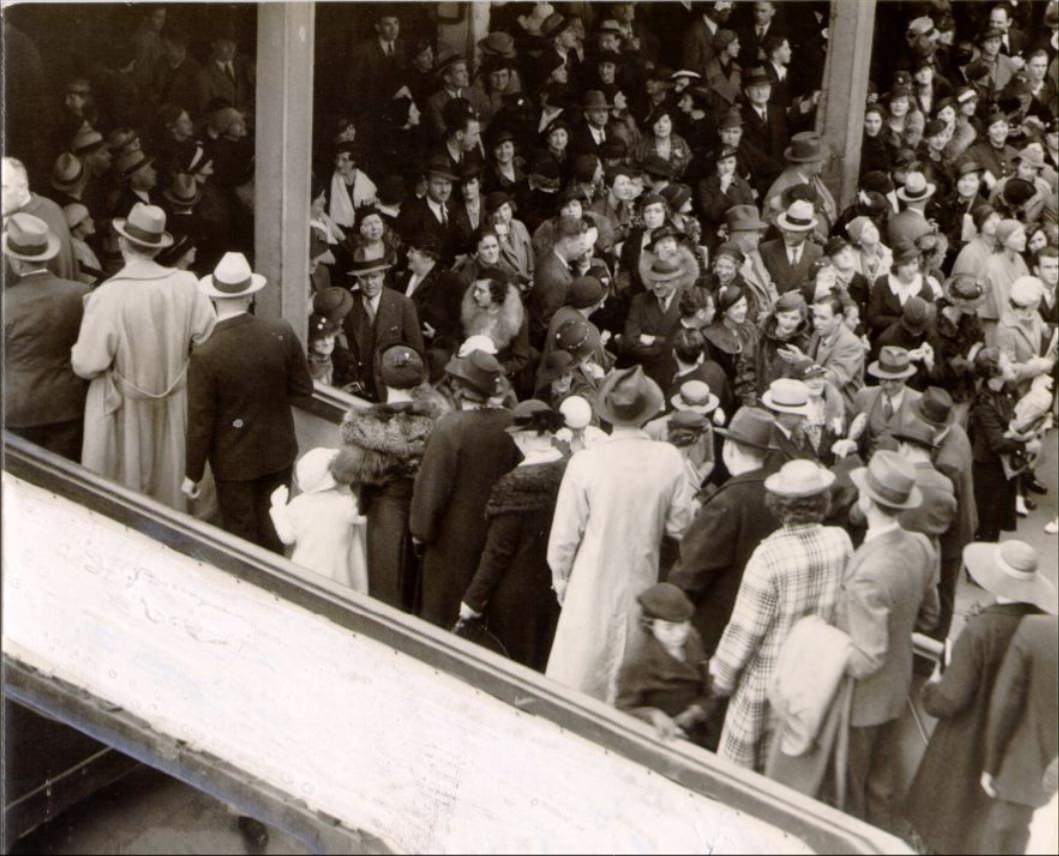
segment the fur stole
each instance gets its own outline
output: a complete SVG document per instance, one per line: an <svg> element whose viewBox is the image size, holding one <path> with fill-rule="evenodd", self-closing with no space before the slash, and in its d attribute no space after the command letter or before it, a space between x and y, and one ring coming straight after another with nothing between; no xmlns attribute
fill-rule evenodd
<svg viewBox="0 0 1059 856"><path fill-rule="evenodd" d="M394 404L377 404L361 410L352 410L345 417L341 427L341 437L344 444L357 448L365 454L360 474L362 483L380 486L397 479L415 477L424 452L426 443L438 418L446 412L444 401L432 389L411 402Z"/></svg>
<svg viewBox="0 0 1059 856"><path fill-rule="evenodd" d="M700 265L694 253L685 245L679 243L676 257L681 273L680 279L675 280L678 290L685 290L693 286L700 276ZM654 280L651 272L651 268L657 257L648 249L644 249L640 255L639 264L639 272L641 280L649 291Z"/></svg>
<svg viewBox="0 0 1059 856"><path fill-rule="evenodd" d="M461 303L461 316L464 338L476 335L487 335L493 340L499 352L505 350L520 332L524 318L524 310L518 290L514 285L508 285L503 302L498 313L493 314L479 308L473 300L473 283L465 290Z"/></svg>
<svg viewBox="0 0 1059 856"><path fill-rule="evenodd" d="M536 511L554 507L567 460L564 458L553 462L517 467L501 477L492 489L486 508L486 516L489 517L504 513Z"/></svg>

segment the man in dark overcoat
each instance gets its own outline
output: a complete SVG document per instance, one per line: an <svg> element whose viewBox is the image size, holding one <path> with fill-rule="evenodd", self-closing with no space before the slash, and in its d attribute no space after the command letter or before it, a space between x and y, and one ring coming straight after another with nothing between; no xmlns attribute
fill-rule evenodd
<svg viewBox="0 0 1059 856"><path fill-rule="evenodd" d="M270 519L270 495L279 485L289 486L298 449L291 406L292 399L313 395L313 385L302 346L287 320L259 318L248 313L254 294L266 286L265 276L253 273L243 254L227 253L211 274L199 280L199 290L216 303L218 320L210 337L192 351L188 371L188 411L185 476L181 489L188 498L197 498L207 459L216 483L218 502L225 530L282 555L284 550Z"/></svg>
<svg viewBox="0 0 1059 856"><path fill-rule="evenodd" d="M498 479L516 465L520 454L505 429L511 424L511 413L499 405L504 393L503 370L494 357L481 351L473 351L465 357L455 357L446 367L446 373L457 392L459 410L441 417L430 436L415 483L411 506L410 529L414 540L423 547L423 559L418 616L438 626L450 629L459 617L460 600L473 577L486 540L485 509L492 488Z"/></svg>
<svg viewBox="0 0 1059 856"><path fill-rule="evenodd" d="M44 221L30 214L15 213L8 219L3 237L3 253L12 278L4 284L4 424L6 428L47 449L74 461L80 462L85 397L88 385L72 371L71 348L77 340L83 312L83 299L89 290L87 285L59 278L46 267L59 253L61 242Z"/></svg>
<svg viewBox="0 0 1059 856"><path fill-rule="evenodd" d="M763 469L773 426L772 418L764 410L744 407L737 412L728 428L714 428L724 438L722 457L732 477L705 501L681 542L679 558L667 580L682 588L696 606L693 624L702 638L707 655L712 653L720 639L731 615L747 561L760 542L776 528L776 521L765 505L764 480L767 474Z"/></svg>

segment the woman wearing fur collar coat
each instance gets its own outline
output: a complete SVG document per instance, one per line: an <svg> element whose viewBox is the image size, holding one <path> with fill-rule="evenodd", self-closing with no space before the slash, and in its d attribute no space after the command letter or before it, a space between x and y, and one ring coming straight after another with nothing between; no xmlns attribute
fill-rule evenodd
<svg viewBox="0 0 1059 856"><path fill-rule="evenodd" d="M517 395L522 398L531 390L533 353L528 338L528 322L518 288L508 280L501 278L500 270L493 270L494 276L474 280L464 293L461 305L461 317L464 339L478 335L488 336L495 343L497 350L496 358L501 364Z"/></svg>
<svg viewBox="0 0 1059 856"><path fill-rule="evenodd" d="M360 506L367 519L367 549L369 594L392 606L409 612L413 610L420 566L414 552L409 529L410 507L415 477L428 439L437 420L450 409L445 399L425 383L426 369L420 356L405 344L390 346L380 356L382 381L386 388L386 402L348 412L341 427L342 442L365 452L361 475Z"/></svg>

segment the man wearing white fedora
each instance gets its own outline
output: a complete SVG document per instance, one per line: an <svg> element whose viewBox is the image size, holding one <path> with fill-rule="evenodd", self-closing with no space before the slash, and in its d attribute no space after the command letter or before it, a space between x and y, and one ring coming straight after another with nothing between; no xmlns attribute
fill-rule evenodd
<svg viewBox="0 0 1059 856"><path fill-rule="evenodd" d="M85 408L82 465L183 512L187 504L179 486L184 475L187 398L186 379L189 347L207 340L217 319L208 298L198 290L194 274L160 266L153 258L174 240L165 229L166 217L163 209L137 202L127 217L113 220L125 266L88 296L78 338L72 350L72 367L78 375L90 381Z"/></svg>
<svg viewBox="0 0 1059 856"><path fill-rule="evenodd" d="M221 258L213 273L199 280L198 289L216 305L217 322L211 337L192 351L188 373L188 416L185 477L181 489L190 498L196 498L207 459L215 480L224 530L278 553L284 552L269 514L271 493L281 485L288 486L298 450L291 407L292 399L313 395L313 384L302 345L287 320L264 319L248 314L254 295L267 285L265 277L253 272L242 253L228 252Z"/></svg>

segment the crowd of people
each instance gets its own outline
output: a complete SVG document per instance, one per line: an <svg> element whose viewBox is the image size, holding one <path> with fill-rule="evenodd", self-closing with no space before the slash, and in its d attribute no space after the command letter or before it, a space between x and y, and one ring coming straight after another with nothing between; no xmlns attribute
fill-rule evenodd
<svg viewBox="0 0 1059 856"><path fill-rule="evenodd" d="M347 103L318 122L307 222L311 262L304 282L268 283L253 267L253 67L222 20L203 65L188 54L189 35L151 5L104 79L75 78L65 87L62 132L45 189L10 149L3 161L5 292L5 428L176 509L212 517L227 530L329 578L481 644L648 722L666 739L684 738L937 852L1024 852L1033 811L1055 801L1057 597L1032 546L1009 538L1046 488L1034 471L1055 415L1059 268L1057 70L1059 3L893 3L904 37L873 57L860 158L833 151L815 129L828 42L828 4L692 2L676 39L645 27L637 3L497 5L473 56L402 38L402 6L372 5L372 36L350 51ZM896 782L897 729L913 685L913 631L945 645L921 701L938 722L908 793ZM356 395L334 448L298 449L291 407L314 392L314 380ZM303 288L311 307L304 344L291 324L253 314L256 293ZM857 195L843 208L824 180L833 158L860 165ZM990 598L953 633L961 571Z"/></svg>

